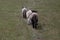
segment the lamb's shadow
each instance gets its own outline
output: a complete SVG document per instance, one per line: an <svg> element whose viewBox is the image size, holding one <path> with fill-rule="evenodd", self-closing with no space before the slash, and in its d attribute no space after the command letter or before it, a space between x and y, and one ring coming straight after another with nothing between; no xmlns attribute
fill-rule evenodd
<svg viewBox="0 0 60 40"><path fill-rule="evenodd" d="M37 30L43 30L43 27L45 24L38 23Z"/></svg>

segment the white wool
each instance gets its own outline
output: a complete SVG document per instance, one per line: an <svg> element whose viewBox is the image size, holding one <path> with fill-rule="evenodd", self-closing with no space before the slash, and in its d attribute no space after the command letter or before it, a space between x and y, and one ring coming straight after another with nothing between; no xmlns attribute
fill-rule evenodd
<svg viewBox="0 0 60 40"><path fill-rule="evenodd" d="M28 10L26 14L27 18L32 14L32 11L30 10Z"/></svg>
<svg viewBox="0 0 60 40"><path fill-rule="evenodd" d="M31 14L28 19L30 19L34 16L32 15L38 15L38 14L34 12L34 13Z"/></svg>
<svg viewBox="0 0 60 40"><path fill-rule="evenodd" d="M22 13L26 10L27 12L27 8L23 7L25 8L22 8Z"/></svg>
<svg viewBox="0 0 60 40"><path fill-rule="evenodd" d="M31 14L27 20L28 20L28 23L31 23L31 17L32 19L33 15L37 15L38 17L38 14L34 12L34 13Z"/></svg>

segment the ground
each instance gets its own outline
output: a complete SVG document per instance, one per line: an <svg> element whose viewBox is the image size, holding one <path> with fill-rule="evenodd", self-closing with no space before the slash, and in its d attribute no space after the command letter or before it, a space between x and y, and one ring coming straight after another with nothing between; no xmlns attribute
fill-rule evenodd
<svg viewBox="0 0 60 40"><path fill-rule="evenodd" d="M60 40L60 0L0 0L0 40ZM25 21L22 17L22 13L21 12L22 6L26 6L27 8L37 10L39 15L38 14L39 18L39 28L37 29L33 29L32 26L27 25L26 20Z"/></svg>

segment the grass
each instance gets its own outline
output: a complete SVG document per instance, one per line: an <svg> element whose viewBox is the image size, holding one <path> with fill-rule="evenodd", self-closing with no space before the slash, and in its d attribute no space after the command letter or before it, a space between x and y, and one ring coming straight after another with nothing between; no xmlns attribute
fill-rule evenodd
<svg viewBox="0 0 60 40"><path fill-rule="evenodd" d="M41 34L41 36L40 36L43 40L60 40L60 0L0 0L0 40L33 40L33 32L31 27L27 25L27 23L24 21L24 19L22 18L22 14L21 14L21 8L23 5L31 9L36 9L38 11L38 14L39 14L39 23L41 23L43 29L42 30L38 30L38 34L37 35L40 35ZM40 25L40 24L39 25Z"/></svg>

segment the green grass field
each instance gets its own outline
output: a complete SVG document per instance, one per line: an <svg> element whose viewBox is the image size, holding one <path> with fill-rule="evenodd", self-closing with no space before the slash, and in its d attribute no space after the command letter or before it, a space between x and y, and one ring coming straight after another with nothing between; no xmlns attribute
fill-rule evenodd
<svg viewBox="0 0 60 40"><path fill-rule="evenodd" d="M0 40L60 40L60 0L0 0ZM21 12L22 6L26 6L28 8L37 10L39 15L39 25L43 26L42 27L42 29L40 29L40 26L38 30L34 30L31 26L27 25L26 21L22 18L22 13Z"/></svg>

